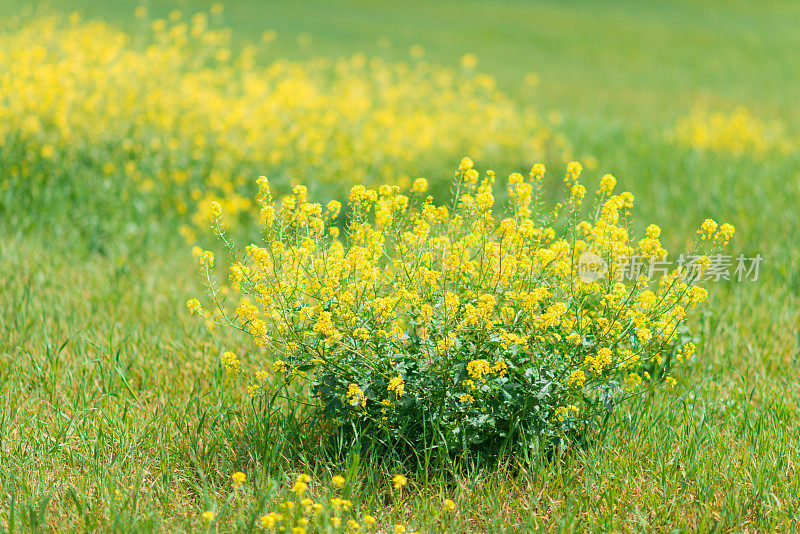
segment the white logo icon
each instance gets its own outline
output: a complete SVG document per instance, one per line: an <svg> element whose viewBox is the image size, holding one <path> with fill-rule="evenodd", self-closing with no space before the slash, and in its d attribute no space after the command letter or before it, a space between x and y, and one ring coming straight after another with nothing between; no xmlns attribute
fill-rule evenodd
<svg viewBox="0 0 800 534"><path fill-rule="evenodd" d="M608 270L607 263L598 255L592 252L582 252L577 263L577 273L578 277L582 282L587 283L594 282L604 277Z"/></svg>

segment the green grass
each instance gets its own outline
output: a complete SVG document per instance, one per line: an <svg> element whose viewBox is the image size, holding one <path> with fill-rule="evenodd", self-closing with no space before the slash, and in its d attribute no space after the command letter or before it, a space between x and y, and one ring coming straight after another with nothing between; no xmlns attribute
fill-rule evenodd
<svg viewBox="0 0 800 534"><path fill-rule="evenodd" d="M785 531L799 529L800 391L796 373L800 354L800 156L740 157L699 153L665 142L663 131L697 102L725 110L742 103L765 119L779 118L789 126L800 117L794 77L800 66L800 6L790 2L521 2L264 2L241 0L228 3L225 19L239 34L255 38L267 27L279 31L278 52L291 57L317 53L377 52L376 39L388 35L395 46L380 54L404 58L411 43L423 43L431 59L454 64L463 52L473 51L509 92L519 91L522 74L537 71L543 79L536 98L544 110L559 109L566 118L562 129L575 146L576 156L592 155L637 196L639 221L660 223L675 251L707 215L736 224L735 252L766 256L760 282L712 285L713 300L696 326L702 341L699 356L683 371L674 394L643 398L617 411L608 439L588 450L524 464L524 469L467 470L454 476L318 453L323 435L298 423L309 414L281 405L265 427L217 362L219 345L247 345L229 331L212 335L186 315L183 301L201 290L190 255L169 227L149 231L146 237L125 234L126 221L119 221L119 233L101 233L94 241L76 238L71 219L51 220L13 210L13 199L2 200L0 232L0 529L30 531L202 530L201 511L222 508L230 494L230 473L245 470L250 480L220 514L219 530L248 530L263 504L277 499L273 483L286 485L303 469L322 481L351 469L352 499L387 524L401 520L426 531L442 497L458 503L451 531L700 532ZM60 9L78 8L126 26L135 5L87 0L60 0L51 4ZM401 468L411 475L410 491L400 500L389 491L388 477ZM208 4L153 1L150 8L160 14L175 6L190 11ZM312 51L296 49L297 33L313 33ZM17 2L0 0L0 13L14 12ZM70 217L92 220L92 213L73 213Z"/></svg>

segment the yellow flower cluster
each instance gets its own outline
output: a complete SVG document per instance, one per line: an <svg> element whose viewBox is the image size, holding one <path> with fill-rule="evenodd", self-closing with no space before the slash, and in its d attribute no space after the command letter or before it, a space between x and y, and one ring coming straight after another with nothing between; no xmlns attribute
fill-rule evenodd
<svg viewBox="0 0 800 534"><path fill-rule="evenodd" d="M343 532L349 534L361 533L376 530L379 520L373 515L367 513L357 514L358 505L348 499L336 495L344 486L347 480L341 475L332 476L328 492L334 496L327 498L315 497L312 485L312 477L304 473L296 476L294 483L283 498L277 504L277 509L261 515L260 526L270 532L289 532L293 534L301 534L321 532ZM441 519L444 523L449 520L449 516L457 507L452 499L443 499L441 506ZM405 476L398 474L392 477L391 483L395 490L401 490L409 483ZM233 473L234 490L239 489L247 479L243 472ZM400 523L388 526L392 531L412 534L414 531ZM201 514L203 521L210 522L217 518L213 511L206 511Z"/></svg>
<svg viewBox="0 0 800 534"><path fill-rule="evenodd" d="M245 45L234 55L230 29L211 27L209 14L201 12L186 19L178 11L167 20L153 20L144 34L130 35L101 22L83 22L77 14L67 18L43 13L15 26L0 28L0 135L2 180L30 189L32 182L57 185L101 175L79 187L114 188L124 202L143 195L155 208L190 215L205 229L213 201L219 203L229 217L252 207L250 178L270 168L274 182L283 192L295 181L312 177L314 186L333 194L354 183L374 184L389 180L410 184L410 176L444 174L442 165L467 151L494 161L524 161L563 153L567 144L531 109L520 106L499 90L492 76L420 61L394 63L360 54L337 60L319 57L300 62L274 58L267 43ZM136 11L146 24L146 9ZM424 188L427 183L417 180L415 188Z"/></svg>
<svg viewBox="0 0 800 534"><path fill-rule="evenodd" d="M792 139L784 134L784 128L777 122L766 122L754 116L745 107L739 107L730 113L710 112L701 108L693 109L689 115L678 119L670 136L676 142L697 149L740 154L749 153L777 152L785 154L800 149L800 139Z"/></svg>
<svg viewBox="0 0 800 534"><path fill-rule="evenodd" d="M528 179L513 173L508 180L509 211L502 213L494 208L495 173L479 174L470 158L463 159L456 173L455 197L449 205L436 205L424 194L423 184L414 184L410 196L402 194L398 186L352 187L346 240L340 240L337 226L321 204L310 202L306 188L299 186L278 202L271 197L266 179L259 180L265 244L251 244L231 263L231 280L242 296L236 316L226 319L251 333L256 343L272 353L291 355L280 363L285 370L313 369L312 382L342 387L335 397L319 399L342 418L369 419L399 429L424 406L444 411L432 416L449 423L454 436L467 415L492 410L495 418L515 412L501 405L512 401L528 407L525 395L560 384L550 412L560 422L584 413L580 406L622 382L635 386L665 362L684 359L687 349L681 347L686 318L708 295L684 270L650 273L647 264L639 278L629 282L620 275L622 267L633 254L661 260L667 252L660 241L661 228L651 224L638 242L629 234L628 223L633 194L613 194L617 179L604 175L595 196L596 206L586 214L576 203L564 202L560 219L553 219L553 210L541 210L543 166L534 166ZM708 220L701 225L699 245L721 247L734 234L733 226ZM610 267L601 279L581 279L580 258L585 254L597 255ZM572 196L583 169L573 162L567 167L566 196ZM567 229L557 232L555 220L566 220ZM216 301L219 289L210 284L210 293ZM224 237L224 227L217 224L217 232Z"/></svg>

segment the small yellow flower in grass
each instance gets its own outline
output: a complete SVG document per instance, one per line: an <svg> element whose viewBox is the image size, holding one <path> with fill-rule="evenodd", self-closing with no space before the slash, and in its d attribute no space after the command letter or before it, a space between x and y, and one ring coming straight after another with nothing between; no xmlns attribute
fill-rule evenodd
<svg viewBox="0 0 800 534"><path fill-rule="evenodd" d="M445 499L443 503L443 509L447 512L453 511L455 508L455 504L453 500L449 499Z"/></svg>
<svg viewBox="0 0 800 534"><path fill-rule="evenodd" d="M246 476L243 472L235 472L232 476L231 478L233 479L234 488L238 488L240 486L245 482L247 477Z"/></svg>
<svg viewBox="0 0 800 534"><path fill-rule="evenodd" d="M394 526L394 530L395 534L402 534L406 533L406 527L400 524L395 524Z"/></svg>
<svg viewBox="0 0 800 534"><path fill-rule="evenodd" d="M338 517L335 516L329 519L331 524L334 528L338 528L341 524L341 519Z"/></svg>
<svg viewBox="0 0 800 534"><path fill-rule="evenodd" d="M294 486L293 486L291 491L300 497L302 497L308 489L308 484L311 480L311 478L308 474L302 473L297 476Z"/></svg>
<svg viewBox="0 0 800 534"><path fill-rule="evenodd" d="M339 488L343 487L346 481L345 478L339 475L334 475L331 480L331 484L336 487Z"/></svg>
<svg viewBox="0 0 800 534"><path fill-rule="evenodd" d="M665 379L665 383L666 383L671 387L669 388L674 388L677 383L677 381L674 377L670 376L667 376Z"/></svg>
<svg viewBox="0 0 800 534"><path fill-rule="evenodd" d="M191 315L198 315L201 310L201 305L198 299L191 299L186 302L186 306L189 311Z"/></svg>
<svg viewBox="0 0 800 534"><path fill-rule="evenodd" d="M276 372L283 372L285 371L287 367L286 363L282 360L278 360L273 363L273 371Z"/></svg>
<svg viewBox="0 0 800 534"><path fill-rule="evenodd" d="M702 274L703 273L707 272L711 265L711 261L709 257L705 255L701 255L696 261L697 265L699 265L701 269Z"/></svg>
<svg viewBox="0 0 800 534"><path fill-rule="evenodd" d="M221 360L227 371L231 372L238 371L240 363L237 357L233 352L227 351L223 355Z"/></svg>
<svg viewBox="0 0 800 534"><path fill-rule="evenodd" d="M369 529L375 525L377 521L375 517L371 515L367 514L366 513L363 517L363 521L366 528Z"/></svg>
<svg viewBox="0 0 800 534"><path fill-rule="evenodd" d="M565 421L568 416L568 409L564 406L559 406L555 411L554 416L560 421Z"/></svg>
<svg viewBox="0 0 800 534"><path fill-rule="evenodd" d="M601 178L600 185L598 192L599 194L606 195L611 193L616 185L617 181L616 181L615 177L610 174L606 174Z"/></svg>
<svg viewBox="0 0 800 534"><path fill-rule="evenodd" d="M394 391L398 397L402 397L404 393L405 383L402 377L396 377L391 379L387 387L387 391Z"/></svg>
<svg viewBox="0 0 800 534"><path fill-rule="evenodd" d="M363 390L356 384L350 384L346 393L347 398L348 402L351 406L356 407L360 405L362 408L366 406L366 402L367 400Z"/></svg>
<svg viewBox="0 0 800 534"><path fill-rule="evenodd" d="M424 178L417 178L414 182L412 186L411 193L424 193L428 188L428 181Z"/></svg>
<svg viewBox="0 0 800 534"><path fill-rule="evenodd" d="M720 227L717 233L714 237L714 239L720 242L726 246L735 232L735 227L728 223L723 223Z"/></svg>
<svg viewBox="0 0 800 534"><path fill-rule="evenodd" d="M533 181L540 182L542 179L546 171L545 165L538 163L540 164L534 164L532 167L529 175Z"/></svg>
<svg viewBox="0 0 800 534"><path fill-rule="evenodd" d="M347 526L350 531L358 531L360 528L360 524L356 521L352 519L351 519L347 521Z"/></svg>
<svg viewBox="0 0 800 534"><path fill-rule="evenodd" d="M602 373L604 369L610 365L612 360L612 351L606 347L602 347L604 348L600 348L596 356L593 360L592 365L595 371L599 373Z"/></svg>
<svg viewBox="0 0 800 534"><path fill-rule="evenodd" d="M641 376L635 372L631 373L626 377L624 382L627 389L632 390L637 388L641 384L642 380Z"/></svg>
<svg viewBox="0 0 800 534"><path fill-rule="evenodd" d="M406 486L408 481L406 477L400 474L396 474L392 479L393 484L395 489L401 489Z"/></svg>
<svg viewBox="0 0 800 534"><path fill-rule="evenodd" d="M574 183L579 177L582 171L582 167L580 163L573 161L568 164L567 169L567 173L564 180L567 183Z"/></svg>
<svg viewBox="0 0 800 534"><path fill-rule="evenodd" d="M292 492L299 496L303 496L307 490L308 489L308 485L304 482L300 480L297 480L294 485L292 489Z"/></svg>
<svg viewBox="0 0 800 534"><path fill-rule="evenodd" d="M646 237L653 239L658 239L661 234L661 229L658 225L652 224L647 227L646 232Z"/></svg>
<svg viewBox="0 0 800 534"><path fill-rule="evenodd" d="M620 197L625 207L630 208L633 206L634 200L634 196L631 192L626 191L622 193L621 192Z"/></svg>
<svg viewBox="0 0 800 534"><path fill-rule="evenodd" d="M460 61L462 66L467 69L472 69L476 67L478 63L478 58L476 54L472 53L467 53L462 56Z"/></svg>
<svg viewBox="0 0 800 534"><path fill-rule="evenodd" d="M698 233L703 240L708 239L717 231L717 223L712 219L706 219L702 224Z"/></svg>
<svg viewBox="0 0 800 534"><path fill-rule="evenodd" d="M586 377L585 373L581 370L576 370L568 377L567 382L568 385L578 387L582 387L586 381Z"/></svg>
<svg viewBox="0 0 800 534"><path fill-rule="evenodd" d="M585 187L581 184L576 183L572 186L571 193L571 200L577 204L581 204L586 193Z"/></svg>
<svg viewBox="0 0 800 534"><path fill-rule="evenodd" d="M306 534L306 530L305 528L300 526L293 527L292 534Z"/></svg>
<svg viewBox="0 0 800 534"><path fill-rule="evenodd" d="M215 513L212 511L205 511L202 513L202 517L204 521L209 522L213 521L215 517Z"/></svg>

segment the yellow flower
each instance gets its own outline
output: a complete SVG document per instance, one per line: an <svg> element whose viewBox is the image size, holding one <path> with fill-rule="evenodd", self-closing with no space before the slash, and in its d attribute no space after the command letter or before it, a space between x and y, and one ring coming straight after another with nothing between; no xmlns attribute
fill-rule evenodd
<svg viewBox="0 0 800 534"><path fill-rule="evenodd" d="M404 393L405 385L405 381L400 377L395 377L390 380L386 390L395 392L398 397L402 397Z"/></svg>
<svg viewBox="0 0 800 534"><path fill-rule="evenodd" d="M299 496L303 496L308 489L308 485L303 481L298 479L292 488L292 492Z"/></svg>
<svg viewBox="0 0 800 534"><path fill-rule="evenodd" d="M336 487L339 488L343 487L346 481L345 478L339 475L334 475L331 480L331 484Z"/></svg>
<svg viewBox="0 0 800 534"><path fill-rule="evenodd" d="M242 485L246 480L246 475L242 472L235 472L232 476L234 487L238 487Z"/></svg>
<svg viewBox="0 0 800 534"><path fill-rule="evenodd" d="M453 500L449 499L445 499L443 502L443 509L447 512L453 511L455 508L455 504Z"/></svg>
<svg viewBox="0 0 800 534"><path fill-rule="evenodd" d="M428 188L428 183L426 179L422 178L417 178L414 182L411 190L413 194L414 193L424 193Z"/></svg>
<svg viewBox="0 0 800 534"><path fill-rule="evenodd" d="M614 176L610 174L605 174L601 179L599 190L599 194L606 195L611 194L617 182Z"/></svg>
<svg viewBox="0 0 800 534"><path fill-rule="evenodd" d="M478 62L478 57L473 53L467 53L462 56L460 61L462 66L467 69L473 69L477 66Z"/></svg>
<svg viewBox="0 0 800 534"><path fill-rule="evenodd" d="M237 357L233 352L227 351L222 356L221 360L227 371L232 372L239 370L240 363Z"/></svg>
<svg viewBox="0 0 800 534"><path fill-rule="evenodd" d="M604 369L610 365L612 360L612 351L605 347L599 349L597 354L593 360L592 365L595 371L599 373L602 373Z"/></svg>
<svg viewBox="0 0 800 534"><path fill-rule="evenodd" d="M585 373L581 370L576 370L571 373L567 380L567 385L578 387L582 387L586 381L586 377Z"/></svg>
<svg viewBox="0 0 800 534"><path fill-rule="evenodd" d="M209 522L213 521L215 517L215 513L212 511L205 511L202 513L202 517L204 521Z"/></svg>
<svg viewBox="0 0 800 534"><path fill-rule="evenodd" d="M627 388L632 390L636 388L641 384L642 380L641 376L637 373L630 373L625 379L625 384Z"/></svg>
<svg viewBox="0 0 800 534"><path fill-rule="evenodd" d="M408 482L406 477L400 474L397 474L393 476L392 480L394 487L394 489L400 489L404 488L407 484L407 482Z"/></svg>
<svg viewBox="0 0 800 534"><path fill-rule="evenodd" d="M706 219L702 224L698 233L702 239L709 239L717 230L717 223L712 219Z"/></svg>
<svg viewBox="0 0 800 534"><path fill-rule="evenodd" d="M199 315L201 311L201 305L198 299L191 299L186 302L187 308L191 315Z"/></svg>
<svg viewBox="0 0 800 534"><path fill-rule="evenodd" d="M366 406L366 402L367 400L363 390L356 384L349 384L346 394L347 399L349 404L354 407L361 406L362 408Z"/></svg>
<svg viewBox="0 0 800 534"><path fill-rule="evenodd" d="M716 240L721 242L723 245L727 245L729 241L735 233L735 227L728 223L724 223L720 226L715 238Z"/></svg>

